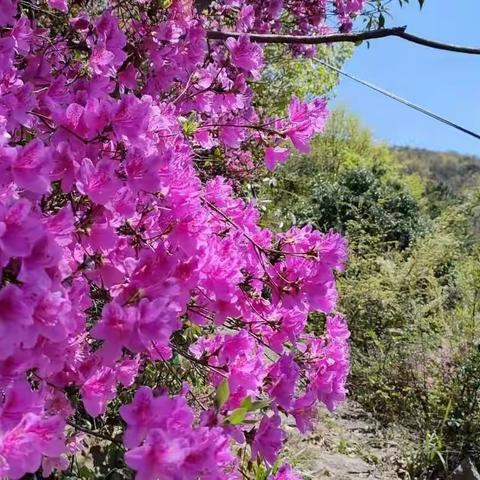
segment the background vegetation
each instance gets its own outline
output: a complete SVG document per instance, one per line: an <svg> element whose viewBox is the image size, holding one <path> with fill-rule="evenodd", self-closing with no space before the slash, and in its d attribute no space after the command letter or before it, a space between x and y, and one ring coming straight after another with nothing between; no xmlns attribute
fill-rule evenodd
<svg viewBox="0 0 480 480"><path fill-rule="evenodd" d="M317 140L311 154L297 158L278 169L273 177L251 187L264 209L266 223L287 227L310 223L324 231L334 229L344 233L350 242L350 262L340 280L341 300L340 309L349 318L352 331L352 370L350 381L352 396L384 423L400 423L412 430L418 443L414 452L407 452L407 478L445 478L466 455L480 462L480 347L478 342L480 299L480 190L478 186L480 162L477 158L405 148L390 149L374 142L370 133L358 120L343 111L335 111L324 135ZM316 328L322 320L317 316L311 319L311 328Z"/></svg>

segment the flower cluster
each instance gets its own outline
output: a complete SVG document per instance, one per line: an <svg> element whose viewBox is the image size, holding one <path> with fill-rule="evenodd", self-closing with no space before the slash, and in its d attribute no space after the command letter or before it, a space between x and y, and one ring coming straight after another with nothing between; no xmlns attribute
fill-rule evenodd
<svg viewBox="0 0 480 480"><path fill-rule="evenodd" d="M69 6L67 0L49 0L45 16L30 2L0 1L0 476L15 479L42 468L44 474L69 468L68 457L89 446L75 429L90 432L81 420L108 414L127 423L124 435L125 461L140 479L240 479L241 461L235 454L239 446L267 465L274 466L285 438L281 418L290 414L303 432L310 426L318 400L331 409L344 398L348 365L348 330L343 318L334 314L337 297L334 272L343 268L347 249L343 237L305 227L278 234L260 226L257 205L238 196L238 186L244 176L286 161L291 147L307 153L311 139L323 129L328 112L323 99L293 99L285 118L265 118L256 110L250 80L260 77L264 60L261 47L251 42L247 33L283 30L282 16L294 18L297 32L313 32L324 27L328 8L336 9L342 24L361 10L363 2L291 1L216 2L209 13L199 15L189 0L175 0L163 10L149 1L111 2L99 16ZM208 400L200 399L184 385L176 396L142 385L147 367L172 364L180 358L197 368ZM232 18L242 35L224 42L207 40L207 29L222 28L222 18ZM328 316L325 334L319 338L305 332L308 315L317 310ZM299 478L286 464L270 477L280 480ZM110 408L120 398L127 402L131 404Z"/></svg>
<svg viewBox="0 0 480 480"><path fill-rule="evenodd" d="M347 31L351 30L353 23L354 18L357 16L358 12L362 10L365 0L335 0L336 13L338 16L341 26L341 31Z"/></svg>
<svg viewBox="0 0 480 480"><path fill-rule="evenodd" d="M178 478L194 480L200 478L220 479L225 477L224 473L234 466L233 457L229 448L229 438L222 428L217 426L193 426L194 414L183 396L173 398L163 395L155 397L149 387L142 387L137 390L132 403L121 407L122 418L126 421L125 444L129 450L126 455L126 463L137 472L137 478L143 479L164 478Z"/></svg>

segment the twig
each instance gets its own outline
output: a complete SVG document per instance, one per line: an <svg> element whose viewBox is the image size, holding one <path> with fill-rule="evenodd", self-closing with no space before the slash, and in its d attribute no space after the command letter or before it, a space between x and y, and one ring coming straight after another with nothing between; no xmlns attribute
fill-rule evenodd
<svg viewBox="0 0 480 480"><path fill-rule="evenodd" d="M66 420L68 421L65 422L70 426L77 430L87 434L110 442L118 446L123 448L123 447L122 443L115 439L105 434L91 430L85 427L83 427L71 421Z"/></svg>
<svg viewBox="0 0 480 480"><path fill-rule="evenodd" d="M208 369L209 369L225 378L227 378L227 374L218 367L213 366L201 361L198 359L188 354L187 352L183 351L176 346L171 343L170 342L170 347L177 353L190 361L195 364L200 365Z"/></svg>
<svg viewBox="0 0 480 480"><path fill-rule="evenodd" d="M180 388L182 388L183 382L183 381L175 370L170 364L163 356L154 341L152 339L152 342L151 342L155 349L157 353L175 378L179 383ZM203 411L206 411L207 409L200 401L196 396L190 389L188 392L196 403L198 404Z"/></svg>

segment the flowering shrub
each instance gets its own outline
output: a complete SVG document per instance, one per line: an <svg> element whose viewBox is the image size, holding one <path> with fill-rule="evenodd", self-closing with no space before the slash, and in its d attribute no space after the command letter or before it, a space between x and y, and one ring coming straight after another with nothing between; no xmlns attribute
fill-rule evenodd
<svg viewBox="0 0 480 480"><path fill-rule="evenodd" d="M334 312L337 297L333 271L342 269L346 256L345 240L335 233L323 234L307 227L278 234L260 226L257 206L238 197L238 185L265 165L270 169L287 160L289 147L308 152L310 139L322 130L327 116L325 101L293 99L284 117L268 118L255 108L250 81L259 78L263 64L262 46L249 42L248 31L306 33L325 32L328 12L336 12L343 31L363 6L360 0L216 2L200 16L188 0L175 0L169 5L146 0L112 2L102 13L63 0L34 3L0 0L0 476L15 479L42 469L43 476L69 468L71 456L88 449L95 437L118 444L122 435L126 463L140 479L236 479L263 464L276 480L299 479L288 465L273 469L285 438L281 417L292 416L301 432L310 427L318 400L332 408L345 397L345 381L348 369L348 330L344 319ZM319 338L305 332L307 315L318 310L328 315L325 334ZM207 29L232 29L245 33L225 42L208 40ZM168 367L177 386L158 384L154 373ZM312 54L312 48L296 48L294 54Z"/></svg>

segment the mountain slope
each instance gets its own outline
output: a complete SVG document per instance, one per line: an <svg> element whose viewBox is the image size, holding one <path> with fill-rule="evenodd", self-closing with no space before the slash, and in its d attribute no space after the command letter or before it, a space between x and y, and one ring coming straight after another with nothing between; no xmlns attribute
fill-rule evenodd
<svg viewBox="0 0 480 480"><path fill-rule="evenodd" d="M392 151L396 159L405 167L406 173L416 173L433 186L437 185L442 186L449 190L451 194L458 195L462 193L466 188L470 187L479 179L480 173L480 157L467 155L463 155L453 152L437 152L424 149L405 147L393 147Z"/></svg>

